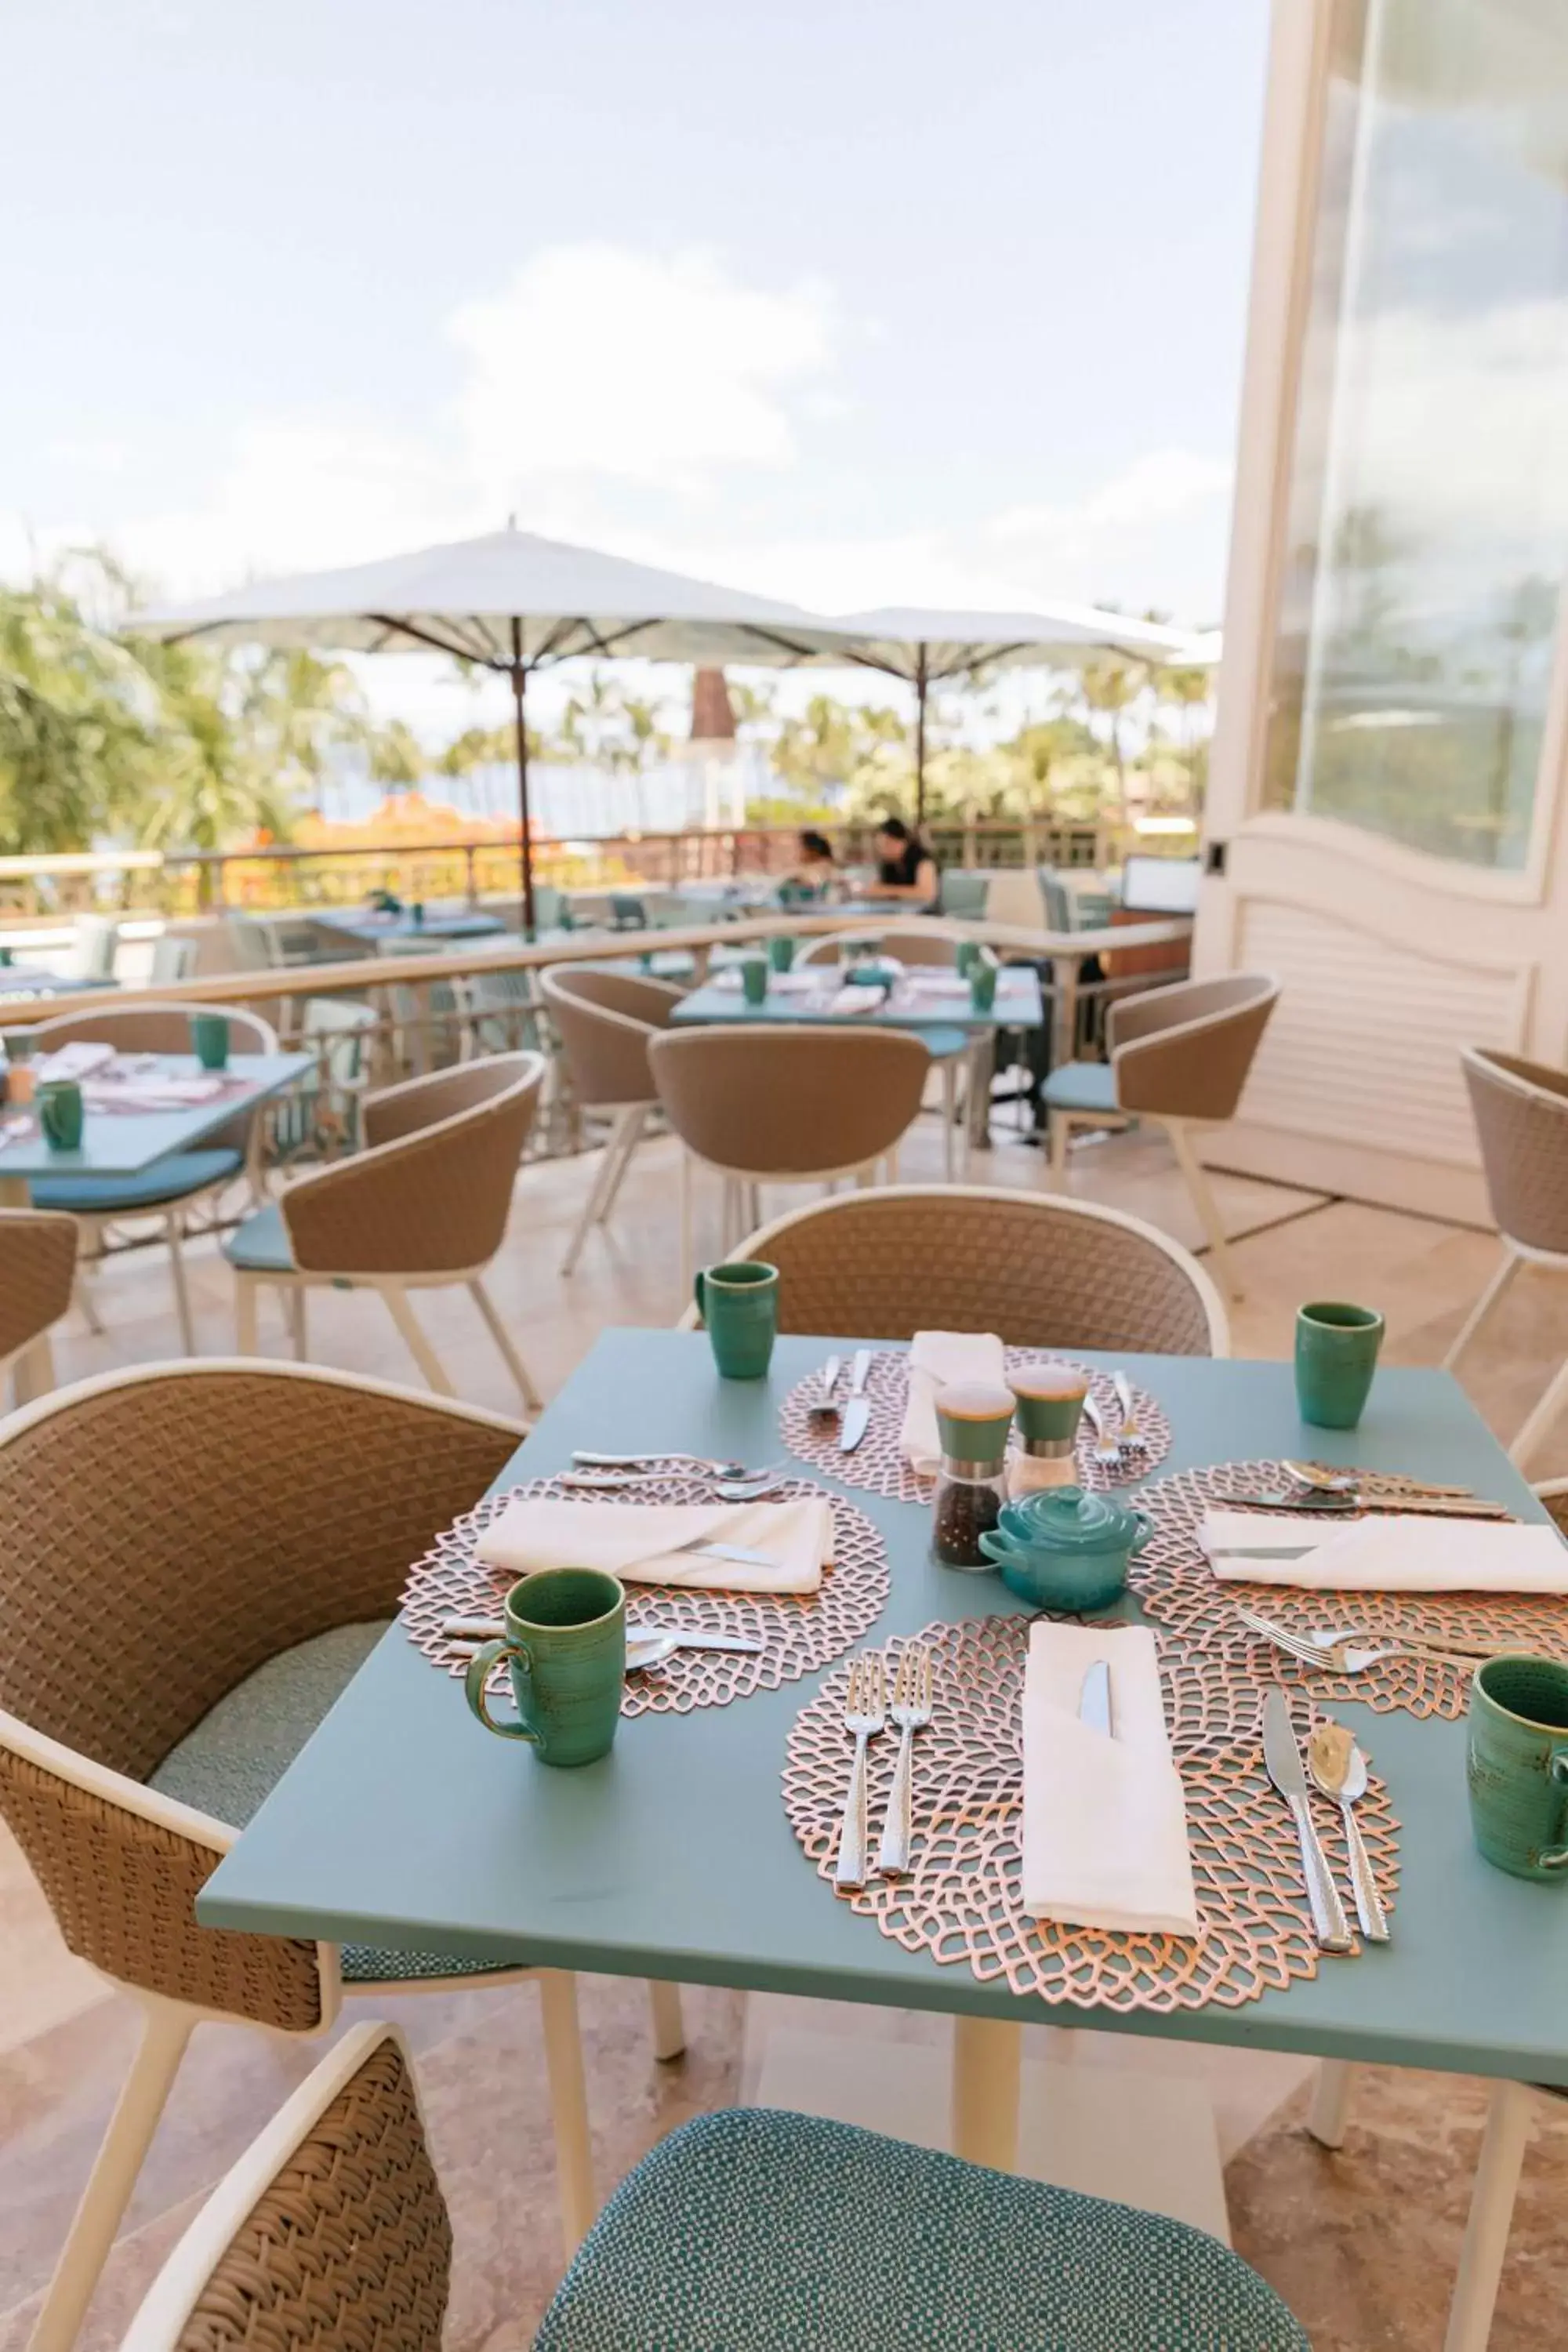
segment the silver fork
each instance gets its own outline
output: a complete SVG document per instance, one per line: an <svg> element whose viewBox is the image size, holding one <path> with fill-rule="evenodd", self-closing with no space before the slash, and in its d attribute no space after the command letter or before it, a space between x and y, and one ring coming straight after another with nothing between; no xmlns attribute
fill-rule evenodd
<svg viewBox="0 0 1568 2352"><path fill-rule="evenodd" d="M1243 1609L1237 1612L1242 1622L1251 1630L1301 1663L1344 1675L1357 1675L1392 1656L1410 1655L1466 1667L1473 1666L1476 1658L1393 1637L1380 1641L1370 1635L1363 1645L1335 1637L1331 1628L1298 1632Z"/></svg>
<svg viewBox="0 0 1568 2352"><path fill-rule="evenodd" d="M1118 1433L1118 1444L1122 1453L1148 1453L1148 1444L1141 1431L1131 1385L1124 1372L1118 1370L1113 1376L1113 1387L1121 1412L1121 1427Z"/></svg>
<svg viewBox="0 0 1568 2352"><path fill-rule="evenodd" d="M1108 1431L1103 1410L1091 1391L1086 1394L1084 1402L1084 1414L1095 1434L1090 1456L1096 1465L1108 1470L1119 1468L1122 1462L1122 1450L1118 1439Z"/></svg>
<svg viewBox="0 0 1568 2352"><path fill-rule="evenodd" d="M878 1653L871 1653L852 1662L846 1702L845 1729L856 1738L856 1749L849 1785L843 1811L834 1882L839 1886L857 1889L866 1883L868 1836L868 1746L869 1738L883 1730L885 1717L883 1657Z"/></svg>
<svg viewBox="0 0 1568 2352"><path fill-rule="evenodd" d="M699 1474L728 1480L744 1479L753 1475L743 1463L731 1460L717 1460L679 1453L614 1454L579 1448L573 1453L574 1467L585 1470L617 1470L652 1472L672 1466L686 1468Z"/></svg>
<svg viewBox="0 0 1568 2352"><path fill-rule="evenodd" d="M930 1726L932 1708L932 1657L929 1646L910 1640L903 1644L898 1660L890 1713L892 1721L901 1733L900 1750L877 1860L877 1870L882 1875L900 1875L910 1869L912 1842L912 1756L914 1733Z"/></svg>

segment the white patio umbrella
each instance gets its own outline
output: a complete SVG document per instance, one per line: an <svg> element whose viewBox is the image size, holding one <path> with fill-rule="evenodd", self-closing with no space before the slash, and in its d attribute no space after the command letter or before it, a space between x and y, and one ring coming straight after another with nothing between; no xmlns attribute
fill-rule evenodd
<svg viewBox="0 0 1568 2352"><path fill-rule="evenodd" d="M192 639L368 653L431 650L461 658L509 677L514 702L521 827L523 920L531 932L534 918L525 705L528 679L542 667L581 656L624 656L685 663L776 665L853 659L847 632L796 607L512 529L340 570L259 582L192 605L136 613L125 624L126 633L166 640Z"/></svg>
<svg viewBox="0 0 1568 2352"><path fill-rule="evenodd" d="M882 608L835 618L831 625L858 641L847 659L912 683L917 697L915 760L917 822L923 815L927 698L931 684L983 666L1083 667L1107 656L1138 663L1168 663L1182 658L1192 641L1190 634L1097 608L1063 605L1024 614L952 611L921 608Z"/></svg>

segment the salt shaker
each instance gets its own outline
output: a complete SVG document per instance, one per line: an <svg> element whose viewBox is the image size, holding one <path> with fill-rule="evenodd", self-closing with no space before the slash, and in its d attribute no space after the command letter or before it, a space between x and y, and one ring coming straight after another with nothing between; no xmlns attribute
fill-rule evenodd
<svg viewBox="0 0 1568 2352"><path fill-rule="evenodd" d="M995 1528L1006 1494L1006 1449L1015 1401L1007 1389L977 1383L962 1383L942 1389L934 1399L942 1456L933 1507L932 1548L934 1558L944 1565L973 1572L989 1572L993 1564L980 1549L980 1536Z"/></svg>
<svg viewBox="0 0 1568 2352"><path fill-rule="evenodd" d="M1073 1486L1078 1483L1075 1443L1089 1378L1081 1369L1062 1363L1049 1362L1027 1367L1008 1376L1015 1402L1019 1447L1008 1459L1008 1496L1016 1497L1043 1489Z"/></svg>

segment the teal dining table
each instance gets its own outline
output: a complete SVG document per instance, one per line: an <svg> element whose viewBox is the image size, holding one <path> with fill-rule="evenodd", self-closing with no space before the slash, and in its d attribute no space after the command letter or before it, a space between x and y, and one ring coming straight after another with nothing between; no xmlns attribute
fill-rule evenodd
<svg viewBox="0 0 1568 2352"><path fill-rule="evenodd" d="M1016 2147L1020 2029L1025 2021L1568 2086L1568 1899L1558 1887L1507 1878L1483 1862L1472 1843L1467 1810L1464 1725L1335 1702L1387 1783L1402 1832L1393 1941L1247 2003L1154 2012L1046 2003L903 1948L834 1898L795 1842L782 1803L781 1776L791 1724L820 1676L682 1715L648 1714L623 1723L610 1756L578 1770L551 1770L476 1727L458 1683L392 1627L203 1889L196 1916L208 1926L945 2012L953 2017L952 2137L959 2152L1006 2167ZM1298 1417L1289 1367L1277 1363L1131 1356L1116 1360L1165 1408L1174 1442L1153 1476L1214 1462L1311 1455L1468 1484L1534 1519L1542 1509L1450 1376L1424 1369L1380 1370L1362 1427L1345 1434L1306 1429ZM768 1464L780 1454L778 1411L785 1391L828 1352L824 1339L781 1339L767 1380L722 1381L700 1332L608 1330L557 1396L498 1486L566 1466L574 1449L692 1451ZM880 1526L890 1555L890 1596L873 1639L1017 1605L997 1580L949 1572L929 1558L927 1509L856 1491L852 1499Z"/></svg>
<svg viewBox="0 0 1568 2352"><path fill-rule="evenodd" d="M25 1207L28 1204L30 1179L47 1177L133 1177L170 1154L186 1152L264 1100L285 1090L315 1066L314 1055L303 1053L231 1055L224 1075L246 1082L215 1100L169 1109L86 1111L81 1148L68 1152L51 1149L38 1132L9 1137L5 1131L5 1109L0 1105L0 1207ZM160 1069L186 1077L200 1072L195 1055L158 1055Z"/></svg>

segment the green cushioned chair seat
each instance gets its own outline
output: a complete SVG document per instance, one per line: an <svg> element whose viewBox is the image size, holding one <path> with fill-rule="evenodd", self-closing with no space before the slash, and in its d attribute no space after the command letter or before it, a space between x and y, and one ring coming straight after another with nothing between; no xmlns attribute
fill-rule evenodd
<svg viewBox="0 0 1568 2352"><path fill-rule="evenodd" d="M293 1260L280 1206L274 1202L249 1215L224 1239L224 1254L230 1264L244 1270L261 1272L285 1272L292 1269Z"/></svg>
<svg viewBox="0 0 1568 2352"><path fill-rule="evenodd" d="M849 2126L787 2113L741 2109L699 2118L663 2140L615 2192L580 2249L535 2339L534 2352L1310 2352L1308 2340L1284 2305L1242 2260L1208 2234L1162 2217L976 2167Z"/></svg>
<svg viewBox="0 0 1568 2352"><path fill-rule="evenodd" d="M1047 1108L1110 1114L1118 1112L1115 1073L1110 1064L1074 1062L1065 1064L1049 1074L1043 1087L1043 1099Z"/></svg>
<svg viewBox="0 0 1568 2352"><path fill-rule="evenodd" d="M234 1177L243 1165L239 1152L229 1148L168 1154L134 1176L66 1176L32 1179L28 1190L33 1207L87 1214L106 1214L151 1208L178 1201Z"/></svg>
<svg viewBox="0 0 1568 2352"><path fill-rule="evenodd" d="M247 1823L387 1629L384 1622L340 1627L277 1654L226 1695L148 1777L148 1787L238 1829ZM341 1951L344 1982L384 1984L390 1990L420 1980L506 1973L507 1964L347 1945Z"/></svg>

